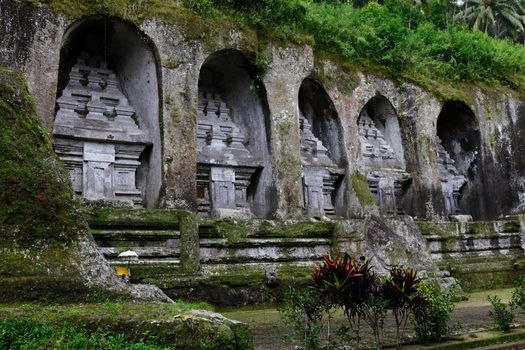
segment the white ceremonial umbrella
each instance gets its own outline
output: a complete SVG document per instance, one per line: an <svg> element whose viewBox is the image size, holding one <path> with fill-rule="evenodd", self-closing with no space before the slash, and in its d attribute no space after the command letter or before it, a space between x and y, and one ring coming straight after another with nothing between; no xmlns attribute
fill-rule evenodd
<svg viewBox="0 0 525 350"><path fill-rule="evenodd" d="M118 256L118 258L125 258L129 260L135 260L139 257L137 253L131 250L126 250L128 251L121 252Z"/></svg>
<svg viewBox="0 0 525 350"><path fill-rule="evenodd" d="M130 264L131 260L138 260L139 257L137 253L131 250L126 250L128 251L121 252L118 256L118 258L122 258L127 260L128 262L128 272L129 274Z"/></svg>

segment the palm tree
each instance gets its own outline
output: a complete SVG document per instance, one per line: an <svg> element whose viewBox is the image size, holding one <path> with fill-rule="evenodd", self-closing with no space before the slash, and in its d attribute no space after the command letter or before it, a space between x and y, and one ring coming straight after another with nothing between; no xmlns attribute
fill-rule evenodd
<svg viewBox="0 0 525 350"><path fill-rule="evenodd" d="M519 34L524 31L525 16L523 14L523 0L465 0L463 4L463 9L456 15L456 19L462 21L470 25L474 29L480 30L489 35L500 38L503 37L511 37L515 40Z"/></svg>

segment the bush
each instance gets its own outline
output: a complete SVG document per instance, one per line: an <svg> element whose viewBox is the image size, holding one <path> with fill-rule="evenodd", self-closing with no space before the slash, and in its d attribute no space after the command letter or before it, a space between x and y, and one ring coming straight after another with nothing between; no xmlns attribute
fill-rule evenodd
<svg viewBox="0 0 525 350"><path fill-rule="evenodd" d="M449 335L452 330L448 323L450 319L450 315L454 308L454 299L457 292L457 288L452 288L446 291L442 290L437 283L427 283L426 282L418 284L418 289L425 298L426 302L423 307L413 309L413 316L411 320L418 339L422 342L426 343L440 340Z"/></svg>
<svg viewBox="0 0 525 350"><path fill-rule="evenodd" d="M492 305L493 309L489 314L493 320L495 324L498 329L504 332L510 331L510 326L514 319L513 313L507 309L507 305L501 301L500 297L494 296L488 296L488 299Z"/></svg>
<svg viewBox="0 0 525 350"><path fill-rule="evenodd" d="M310 350L319 349L320 345L319 337L322 327L322 319L326 311L326 305L320 301L319 295L315 289L309 289L299 290L291 288L285 293L284 300L284 307L281 311L282 319L292 327L295 340L299 342L303 349Z"/></svg>
<svg viewBox="0 0 525 350"><path fill-rule="evenodd" d="M511 298L510 306L513 308L518 308L525 309L525 276L521 276L515 283L516 283L516 288L513 292Z"/></svg>
<svg viewBox="0 0 525 350"><path fill-rule="evenodd" d="M396 348L400 348L403 334L407 320L412 315L412 322L420 340L427 341L439 340L452 330L448 325L450 314L454 307L453 301L456 293L456 287L444 292L437 284L424 282L419 279L415 270L396 266L392 268L389 275L384 278L379 277L366 259L358 260L347 255L338 255L334 257L325 256L322 263L313 269L312 276L315 287L300 291L291 289L285 296L285 307L282 311L284 321L292 325L295 337L305 349L317 349L320 345L319 338L323 316L328 313L330 321L330 312L338 308L342 309L347 317L349 324L338 336L340 340L354 343L359 348L359 334L361 322L366 322L373 332L376 348L381 348L381 338L385 317L389 309L393 312L397 328L397 341ZM328 349L337 346L328 336Z"/></svg>
<svg viewBox="0 0 525 350"><path fill-rule="evenodd" d="M355 337L358 346L360 339L359 332L362 319L372 328L377 346L379 346L380 340L380 332L382 328L385 314L387 309L385 300L382 293L382 288L381 281L373 271L367 260L359 261L354 259L347 254L343 256L338 255L334 258L327 256L323 257L323 264L313 269L312 277L319 293L328 304L332 307L341 307L347 317L350 327L355 333Z"/></svg>
<svg viewBox="0 0 525 350"><path fill-rule="evenodd" d="M385 319L388 309L392 310L396 323L397 348L399 348L408 317L414 309L426 306L426 298L417 287L420 281L415 270L396 266L392 268L389 275L385 278L380 278L374 271L366 259L359 261L346 254L342 257L338 254L334 259L330 256L325 256L321 265L314 268L312 275L315 284L319 292L331 307L342 307L347 317L351 328L355 332L358 346L359 344L360 321L366 322L372 329L377 349L381 347L381 337Z"/></svg>

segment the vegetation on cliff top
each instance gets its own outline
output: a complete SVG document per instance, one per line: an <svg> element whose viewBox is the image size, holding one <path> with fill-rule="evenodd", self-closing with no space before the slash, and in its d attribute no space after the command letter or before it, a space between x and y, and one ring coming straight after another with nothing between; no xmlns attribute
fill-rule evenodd
<svg viewBox="0 0 525 350"><path fill-rule="evenodd" d="M321 56L328 56L352 68L388 75L398 80L411 80L431 90L435 90L442 86L454 87L460 83L494 86L505 86L523 92L525 91L525 53L522 47L507 40L497 40L478 30L472 31L464 25L454 22L449 0L431 0L415 5L412 0L385 0L383 6L371 1L364 7L354 7L349 1L308 0L144 0L139 2L130 0L108 1L69 0L39 0L55 9L71 17L79 17L85 14L102 13L124 17L137 23L152 17L175 22L185 21L187 29L192 26L203 36L214 33L214 29L234 24L242 28L255 28L261 39L311 44Z"/></svg>

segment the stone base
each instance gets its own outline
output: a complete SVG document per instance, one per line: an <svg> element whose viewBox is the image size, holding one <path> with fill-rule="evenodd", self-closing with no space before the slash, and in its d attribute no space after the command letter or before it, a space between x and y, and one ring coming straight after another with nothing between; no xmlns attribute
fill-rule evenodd
<svg viewBox="0 0 525 350"><path fill-rule="evenodd" d="M93 199L81 198L82 202L88 205L92 205L96 206L114 208L126 208L128 209L136 207L136 206L133 200L129 199Z"/></svg>
<svg viewBox="0 0 525 350"><path fill-rule="evenodd" d="M214 218L220 218L241 219L249 219L253 218L253 215L249 208L231 209L219 208L217 209L213 209L211 212L211 217Z"/></svg>
<svg viewBox="0 0 525 350"><path fill-rule="evenodd" d="M454 222L465 223L474 221L471 215L466 215L461 214L457 215L449 215L449 219Z"/></svg>

